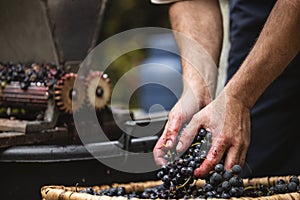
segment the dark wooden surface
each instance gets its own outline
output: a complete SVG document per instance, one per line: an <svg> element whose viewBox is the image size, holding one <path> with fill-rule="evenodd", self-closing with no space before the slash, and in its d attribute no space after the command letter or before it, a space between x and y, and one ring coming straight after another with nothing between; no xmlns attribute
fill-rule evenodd
<svg viewBox="0 0 300 200"><path fill-rule="evenodd" d="M20 132L6 132L0 133L0 148L8 147L13 146L20 145L37 144L42 142L46 142L58 140L65 140L68 138L68 134L67 129L63 128L59 128L55 129L51 129L46 131L44 131L41 133L34 133L28 134Z"/></svg>

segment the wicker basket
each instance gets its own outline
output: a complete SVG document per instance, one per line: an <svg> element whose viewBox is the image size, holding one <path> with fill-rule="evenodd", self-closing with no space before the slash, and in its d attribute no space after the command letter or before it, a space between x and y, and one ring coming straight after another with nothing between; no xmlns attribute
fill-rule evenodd
<svg viewBox="0 0 300 200"><path fill-rule="evenodd" d="M41 188L42 199L45 200L123 200L128 198L122 197L118 197L100 196L92 195L84 193L79 193L80 190L86 189L86 187L74 187L76 186L71 187L59 186L45 186ZM149 182L144 182L124 184L113 184L112 187L117 187L122 186L126 188L126 192L138 191L142 191L146 188L158 186L163 183L160 181L147 181ZM249 197L235 198L230 199L242 200L240 199L247 200L252 200L250 199L257 200L300 200L300 192L293 192L295 193L280 194L269 196L253 198ZM261 184L268 186L274 185L277 180L282 179L288 181L291 176L286 176L282 177L272 177L248 179L244 179L244 186L253 186ZM96 191L103 189L109 188L111 186L105 185L101 186L95 186L92 188ZM203 186L204 182L203 180L197 180L196 185L200 187Z"/></svg>

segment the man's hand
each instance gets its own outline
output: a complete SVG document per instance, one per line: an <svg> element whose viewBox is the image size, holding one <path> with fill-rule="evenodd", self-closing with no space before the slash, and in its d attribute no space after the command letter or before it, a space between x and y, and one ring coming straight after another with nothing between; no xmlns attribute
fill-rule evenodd
<svg viewBox="0 0 300 200"><path fill-rule="evenodd" d="M212 99L209 95L208 89L203 88L205 95L201 95L197 97L192 91L187 89L183 94L179 100L172 109L169 114L168 118L168 122L166 123L164 131L153 150L155 162L160 166L164 165L167 161L164 158L164 156L168 150L174 149L178 141L177 140L178 134L184 124L191 119L193 115L199 111L202 108L212 101Z"/></svg>
<svg viewBox="0 0 300 200"><path fill-rule="evenodd" d="M226 156L225 163L225 168L229 169L235 164L243 165L244 164L247 151L250 141L250 110L246 107L238 100L227 95L225 89L214 101L197 113L195 114L183 132L176 148L177 152L184 152L190 145L200 128L204 128L208 130L212 133L212 145L206 159L198 169L196 169L194 175L201 177L207 174L217 164L218 164L224 155Z"/></svg>

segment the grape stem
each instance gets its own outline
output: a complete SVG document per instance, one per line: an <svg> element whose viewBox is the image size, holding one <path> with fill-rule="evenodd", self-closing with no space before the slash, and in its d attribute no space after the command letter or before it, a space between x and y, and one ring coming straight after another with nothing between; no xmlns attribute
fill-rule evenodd
<svg viewBox="0 0 300 200"><path fill-rule="evenodd" d="M258 187L256 186L247 186L246 188L245 186L245 191L248 190L254 189L258 189Z"/></svg>
<svg viewBox="0 0 300 200"><path fill-rule="evenodd" d="M167 154L169 155L171 162L173 162L173 159L172 154L170 150L168 150Z"/></svg>
<svg viewBox="0 0 300 200"><path fill-rule="evenodd" d="M191 147L195 146L199 144L201 144L201 142L197 142L192 144L191 143Z"/></svg>
<svg viewBox="0 0 300 200"><path fill-rule="evenodd" d="M75 190L75 192L78 192L78 189L79 183L76 183Z"/></svg>
<svg viewBox="0 0 300 200"><path fill-rule="evenodd" d="M186 181L186 182L181 185L176 188L179 189L183 187L188 183L191 178L191 175Z"/></svg>

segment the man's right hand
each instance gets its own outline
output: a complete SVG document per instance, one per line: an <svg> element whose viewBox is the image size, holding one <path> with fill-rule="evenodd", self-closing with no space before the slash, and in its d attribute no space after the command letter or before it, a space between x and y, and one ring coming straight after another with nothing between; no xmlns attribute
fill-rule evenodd
<svg viewBox="0 0 300 200"><path fill-rule="evenodd" d="M168 150L171 150L175 148L177 144L177 140L178 134L184 124L188 122L193 116L196 113L202 108L212 101L208 91L202 92L206 95L201 95L201 97L195 95L191 90L186 90L181 97L175 105L170 112L168 117L168 121L165 126L163 133L156 144L153 151L154 153L154 159L157 165L161 166L166 164L167 160L164 159L164 155L166 154ZM202 88L206 91L207 89Z"/></svg>

